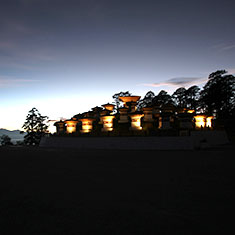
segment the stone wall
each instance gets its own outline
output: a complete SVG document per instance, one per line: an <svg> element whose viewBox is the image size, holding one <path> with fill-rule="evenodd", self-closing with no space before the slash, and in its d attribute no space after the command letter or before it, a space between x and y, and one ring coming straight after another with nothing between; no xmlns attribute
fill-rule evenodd
<svg viewBox="0 0 235 235"><path fill-rule="evenodd" d="M223 131L193 131L190 136L175 136L169 137L165 136L161 137L157 136L145 137L58 137L54 136L41 138L40 147L61 148L67 148L90 149L130 149L136 150L140 149L159 150L190 150L203 148L207 148L217 146L221 144L225 144L229 142L226 133Z"/></svg>

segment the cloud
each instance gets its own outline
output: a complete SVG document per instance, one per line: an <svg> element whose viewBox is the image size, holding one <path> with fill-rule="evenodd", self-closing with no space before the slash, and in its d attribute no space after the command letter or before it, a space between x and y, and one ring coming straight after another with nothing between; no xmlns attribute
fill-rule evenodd
<svg viewBox="0 0 235 235"><path fill-rule="evenodd" d="M227 51L235 49L235 43L233 42L231 43L222 43L212 46L211 48L218 50L220 52Z"/></svg>
<svg viewBox="0 0 235 235"><path fill-rule="evenodd" d="M18 79L10 77L2 76L0 76L0 88L5 87L9 87L18 86L24 84L38 82L41 80L25 79Z"/></svg>
<svg viewBox="0 0 235 235"><path fill-rule="evenodd" d="M145 84L141 84L141 85L153 87L168 86L184 87L192 85L199 85L207 81L207 78L189 77L178 77L176 78L172 78L162 82L156 83Z"/></svg>
<svg viewBox="0 0 235 235"><path fill-rule="evenodd" d="M138 84L140 85L152 87L160 87L164 86L173 87L187 87L195 85L200 85L198 86L205 84L208 80L208 78L206 77L175 77L177 78L172 78L165 81L154 83L150 83ZM235 68L229 68L231 69L227 69L229 75L230 74L235 74Z"/></svg>
<svg viewBox="0 0 235 235"><path fill-rule="evenodd" d="M35 53L31 52L25 52L19 48L18 48L16 53L13 59L8 55L0 55L0 66L5 68L26 70L33 71L40 71L45 69L48 64L48 63L52 63L55 61L55 57L46 53L43 53L43 51L35 50ZM9 55L11 53L10 49L9 51ZM42 66L42 62L43 64L45 66ZM0 47L1 49L1 45L0 43Z"/></svg>
<svg viewBox="0 0 235 235"><path fill-rule="evenodd" d="M12 69L22 69L31 71L34 70L38 70L38 68L34 66L24 64L11 62L5 61L4 62L0 62L0 65L3 66L10 67Z"/></svg>
<svg viewBox="0 0 235 235"><path fill-rule="evenodd" d="M227 70L228 72L228 74L233 74L234 76L235 72L235 68L231 68Z"/></svg>
<svg viewBox="0 0 235 235"><path fill-rule="evenodd" d="M226 51L231 50L235 48L235 44L231 45L225 46L220 49L222 51Z"/></svg>

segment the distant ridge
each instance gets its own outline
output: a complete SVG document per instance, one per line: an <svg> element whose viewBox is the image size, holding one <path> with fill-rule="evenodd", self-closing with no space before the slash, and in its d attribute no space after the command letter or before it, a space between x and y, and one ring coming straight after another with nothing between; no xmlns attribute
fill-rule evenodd
<svg viewBox="0 0 235 235"><path fill-rule="evenodd" d="M0 128L0 136L4 135L8 135L11 139L13 143L16 143L16 141L22 141L24 138L25 133L21 134L20 131L21 130L15 130L11 131L6 129Z"/></svg>

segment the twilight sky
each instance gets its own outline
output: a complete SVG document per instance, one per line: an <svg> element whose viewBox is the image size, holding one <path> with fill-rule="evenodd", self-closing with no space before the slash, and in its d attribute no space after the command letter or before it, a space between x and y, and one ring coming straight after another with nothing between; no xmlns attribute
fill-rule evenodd
<svg viewBox="0 0 235 235"><path fill-rule="evenodd" d="M202 86L210 73L220 69L226 69L231 75L235 73L235 12L235 0L145 0L9 0L0 2L0 128L15 129L20 129L30 108L36 107L42 115L47 115L50 119L69 118L75 114L89 110L93 107L112 101L112 95L118 92L128 90L134 95L144 96L150 89L156 94L163 88L171 94L177 87L196 85Z"/></svg>

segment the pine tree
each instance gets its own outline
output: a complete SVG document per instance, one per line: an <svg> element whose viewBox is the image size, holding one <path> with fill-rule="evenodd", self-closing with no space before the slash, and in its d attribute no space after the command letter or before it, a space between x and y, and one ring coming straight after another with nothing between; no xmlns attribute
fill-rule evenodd
<svg viewBox="0 0 235 235"><path fill-rule="evenodd" d="M28 145L38 145L41 139L41 137L45 135L45 133L48 133L47 129L48 127L45 123L45 121L49 118L46 116L42 116L36 108L32 108L32 110L30 110L26 118L26 120L22 127L27 133L24 137L24 143Z"/></svg>
<svg viewBox="0 0 235 235"><path fill-rule="evenodd" d="M139 100L137 107L138 110L141 110L141 108L151 106L152 104L152 102L155 96L154 92L150 91L148 91L144 97L143 99Z"/></svg>
<svg viewBox="0 0 235 235"><path fill-rule="evenodd" d="M186 106L186 89L183 87L178 88L172 95L172 98L174 102L174 104L180 108L185 108Z"/></svg>

